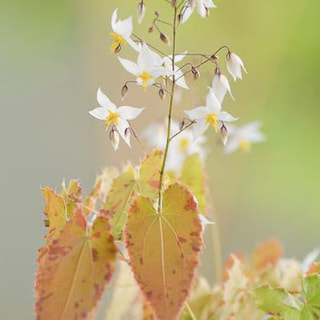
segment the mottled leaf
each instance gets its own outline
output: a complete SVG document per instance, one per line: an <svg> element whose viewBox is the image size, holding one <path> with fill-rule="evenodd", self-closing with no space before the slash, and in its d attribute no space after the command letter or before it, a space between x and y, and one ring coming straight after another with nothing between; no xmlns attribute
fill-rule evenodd
<svg viewBox="0 0 320 320"><path fill-rule="evenodd" d="M136 185L134 170L132 167L129 167L127 171L120 175L119 177L115 178L108 193L106 201L103 207L103 214L110 218L111 222L112 232L116 240L122 239L123 235L123 228L126 221L127 215L127 211L133 199L134 188Z"/></svg>
<svg viewBox="0 0 320 320"><path fill-rule="evenodd" d="M187 157L182 168L181 177L180 181L188 186L198 201L198 205L200 213L206 216L207 212L206 197L205 176L202 162L199 154L195 153Z"/></svg>
<svg viewBox="0 0 320 320"><path fill-rule="evenodd" d="M299 310L284 303L290 299L295 299L282 289L274 289L267 286L262 287L258 288L253 291L253 295L259 308L268 313L274 315L281 315L284 320L300 320L300 312Z"/></svg>
<svg viewBox="0 0 320 320"><path fill-rule="evenodd" d="M59 231L65 224L68 218L64 199L61 195L57 195L53 189L47 188L43 188L42 193L46 203L46 208L45 206L44 214L48 217L48 221L46 223L49 227L48 233L46 237L47 243L51 239L55 238Z"/></svg>
<svg viewBox="0 0 320 320"><path fill-rule="evenodd" d="M270 239L258 245L253 254L253 267L257 270L262 270L268 267L274 266L280 258L282 258L283 254L283 250L281 245L279 241L274 239Z"/></svg>
<svg viewBox="0 0 320 320"><path fill-rule="evenodd" d="M82 200L82 190L78 181L76 180L70 180L68 187L67 191L66 189L65 201L68 214L69 217L72 217L74 210L78 209L81 204ZM65 190L64 186L61 195L65 194L64 193L64 188Z"/></svg>
<svg viewBox="0 0 320 320"><path fill-rule="evenodd" d="M95 221L91 230L87 225L85 219L80 211L76 211L72 219L66 223L56 238L51 241L48 247L46 255L40 260L37 272L36 287L36 316L37 320L52 320L87 319L99 300L106 284L110 279L113 273L114 269L116 253L116 249L107 219L103 217L98 217Z"/></svg>
<svg viewBox="0 0 320 320"><path fill-rule="evenodd" d="M139 192L144 196L149 198L154 202L158 196L160 173L163 157L163 152L158 149L154 149L150 154L149 153L141 163L139 174Z"/></svg>
<svg viewBox="0 0 320 320"><path fill-rule="evenodd" d="M137 197L130 209L126 229L126 241L131 265L136 279L145 297L148 301L159 319L176 319L188 295L195 274L195 270L199 262L199 254L202 247L202 229L200 220L198 216L198 208L193 196L183 185L173 184L166 189L163 194L162 212L158 214L149 198L141 196Z"/></svg>

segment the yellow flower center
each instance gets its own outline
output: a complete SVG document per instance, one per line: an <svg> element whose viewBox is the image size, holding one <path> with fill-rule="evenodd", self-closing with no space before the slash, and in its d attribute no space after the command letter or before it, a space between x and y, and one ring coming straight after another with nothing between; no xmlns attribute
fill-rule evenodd
<svg viewBox="0 0 320 320"><path fill-rule="evenodd" d="M145 71L142 71L144 72L140 75L138 77L142 79L143 83L142 82L142 87L145 91L146 90L148 83L149 80L155 77L153 77L153 76L149 74Z"/></svg>
<svg viewBox="0 0 320 320"><path fill-rule="evenodd" d="M110 124L115 123L113 124L118 125L118 118L121 117L117 114L110 111L108 111L109 113L108 117L105 120L105 125L107 128Z"/></svg>
<svg viewBox="0 0 320 320"><path fill-rule="evenodd" d="M126 45L127 43L127 41L120 35L114 32L112 32L109 34L113 37L114 41L110 47L110 51L115 52L118 50L119 52L119 46L121 46L121 44Z"/></svg>
<svg viewBox="0 0 320 320"><path fill-rule="evenodd" d="M240 149L243 151L250 151L251 147L251 143L247 140L241 140L240 143Z"/></svg>
<svg viewBox="0 0 320 320"><path fill-rule="evenodd" d="M180 154L184 154L186 151L188 147L190 142L188 138L184 137L185 138L181 138L179 142L180 142L179 145L179 150Z"/></svg>
<svg viewBox="0 0 320 320"><path fill-rule="evenodd" d="M218 124L217 113L211 113L206 116L206 123L211 124L214 128L217 133L218 129Z"/></svg>

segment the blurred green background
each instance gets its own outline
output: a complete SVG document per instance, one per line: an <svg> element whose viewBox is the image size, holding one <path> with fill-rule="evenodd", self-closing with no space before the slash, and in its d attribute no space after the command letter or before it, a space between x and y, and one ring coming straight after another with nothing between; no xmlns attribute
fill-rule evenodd
<svg viewBox="0 0 320 320"><path fill-rule="evenodd" d="M95 98L97 88L101 86L114 102L120 103L120 89L125 79L130 77L117 62L117 58L109 52L110 15L117 6L122 19L131 14L135 15L137 2L132 0L16 1L0 0L0 101L2 114L0 130L1 148L1 210L0 307L1 319L33 319L33 284L36 267L37 248L42 247L44 231L42 214L44 202L40 194L40 187L48 185L59 189L62 179L80 178L85 192L89 190L98 172L106 165L117 165L131 158L136 163L143 154L136 143L131 151L122 144L118 153L113 152L101 123L89 117L87 111L97 105ZM250 252L258 242L270 237L278 237L283 243L287 256L300 258L320 243L319 229L320 223L319 185L320 177L319 75L320 71L319 13L320 1L274 0L215 0L218 8L211 11L210 19L200 19L196 13L179 31L179 50L211 52L225 43L242 57L249 72L242 81L231 85L236 99L235 104L228 97L224 104L226 110L240 118L241 123L261 119L264 124L263 131L268 137L266 143L255 146L250 154L237 153L225 157L213 137L209 140L212 150L207 162L208 180L219 227L224 258L232 251ZM157 92L130 89L128 104L149 107L134 125L139 131L154 118L161 118L166 112L166 103L158 101ZM156 7L166 16L166 8L160 0L146 0L148 12L143 25L136 28L136 34L145 35ZM197 93L203 94L210 82L209 69L205 69L199 83L194 83L193 96ZM207 276L213 267L209 242L204 261ZM179 118L183 110L193 107L187 98L183 98L175 114ZM119 54L123 57L135 57L128 48ZM165 46L157 40L151 40L166 50ZM195 97L193 103L202 102L201 97Z"/></svg>

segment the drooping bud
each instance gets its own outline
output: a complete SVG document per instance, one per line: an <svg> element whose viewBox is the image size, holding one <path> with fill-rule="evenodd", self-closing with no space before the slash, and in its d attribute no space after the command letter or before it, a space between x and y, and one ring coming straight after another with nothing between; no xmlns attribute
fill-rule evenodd
<svg viewBox="0 0 320 320"><path fill-rule="evenodd" d="M125 129L124 134L126 138L130 136L131 132L131 130L129 127Z"/></svg>
<svg viewBox="0 0 320 320"><path fill-rule="evenodd" d="M227 69L228 71L235 81L238 79L242 79L242 75L241 70L243 70L246 74L247 72L247 71L240 57L236 54L229 51L227 54L226 58L227 60Z"/></svg>
<svg viewBox="0 0 320 320"><path fill-rule="evenodd" d="M226 146L228 139L228 132L227 127L223 124L220 129L221 140L224 146Z"/></svg>
<svg viewBox="0 0 320 320"><path fill-rule="evenodd" d="M160 33L160 39L165 43L169 45L170 45L170 41L169 37L165 34L161 32Z"/></svg>
<svg viewBox="0 0 320 320"><path fill-rule="evenodd" d="M127 95L128 91L128 87L125 83L121 90L121 95L122 101Z"/></svg>
<svg viewBox="0 0 320 320"><path fill-rule="evenodd" d="M181 23L183 20L183 15L181 12L179 15L178 13L177 20L178 18L178 23Z"/></svg>
<svg viewBox="0 0 320 320"><path fill-rule="evenodd" d="M137 11L137 19L139 24L141 23L144 17L146 11L146 7L143 1L143 0L138 4Z"/></svg>
<svg viewBox="0 0 320 320"><path fill-rule="evenodd" d="M179 130L182 130L185 126L185 120L183 119L179 124Z"/></svg>
<svg viewBox="0 0 320 320"><path fill-rule="evenodd" d="M191 71L192 73L195 81L196 80L200 77L200 72L198 68L194 66L193 65Z"/></svg>
<svg viewBox="0 0 320 320"><path fill-rule="evenodd" d="M154 31L154 27L152 25L150 28L149 26L148 32L151 33Z"/></svg>
<svg viewBox="0 0 320 320"><path fill-rule="evenodd" d="M166 93L164 89L162 87L159 91L159 95L161 100L164 100L166 96Z"/></svg>
<svg viewBox="0 0 320 320"><path fill-rule="evenodd" d="M155 11L155 15L158 19L160 16L160 12L159 11Z"/></svg>
<svg viewBox="0 0 320 320"><path fill-rule="evenodd" d="M113 148L114 148L115 152L118 149L120 140L120 136L118 132L113 128L112 128L109 134L109 138Z"/></svg>

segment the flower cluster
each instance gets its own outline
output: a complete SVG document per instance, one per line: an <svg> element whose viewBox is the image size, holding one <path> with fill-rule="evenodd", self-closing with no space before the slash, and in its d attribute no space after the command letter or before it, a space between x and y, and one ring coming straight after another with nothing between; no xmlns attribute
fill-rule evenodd
<svg viewBox="0 0 320 320"><path fill-rule="evenodd" d="M215 132L219 133L226 153L230 153L239 148L243 150L249 150L252 143L263 141L265 138L259 130L260 122L250 123L239 128L229 124L234 122L238 119L222 109L223 101L227 92L234 101L229 81L226 75L222 73L218 55L222 50L226 50L226 69L234 81L242 78L242 71L247 72L242 59L226 46L221 47L215 53L208 55L200 54L194 54L186 52L179 54L175 52L167 55L153 46L145 42L133 32L133 20L131 16L124 20L118 19L118 8L113 13L111 19L111 36L113 41L109 49L114 53L119 53L127 44L137 53L137 61L132 61L122 57L118 57L119 62L128 73L132 74L134 78L126 81L121 90L122 100L126 97L129 89L128 85L133 83L141 87L145 91L150 87L157 88L161 100L167 96L169 84L188 90L189 86L185 79L185 74L192 73L195 80L200 77L200 66L208 62L215 65L215 73L205 99L205 104L183 111L188 118L181 121L180 125L173 120L171 124L171 137L167 137L167 130L168 122L161 123L157 122L150 125L140 136L146 140L149 147L158 147L164 150L168 144L168 155L166 168L178 171L186 155L199 152L203 160L206 153L203 148L206 139L204 135L208 128L212 126ZM105 122L105 126L109 131L109 138L114 149L118 149L120 137L131 147L130 138L132 133L139 139L128 122L134 119L145 109L128 106L117 107L99 88L97 98L100 107L88 112L94 117ZM209 10L216 7L212 0L185 0L179 7L178 24L186 22L193 12L197 11L202 18L208 16ZM161 41L170 44L170 38L160 30L158 23L163 22L160 18L160 13L155 11L155 17L148 32L159 31ZM198 66L187 61L181 66L177 65L188 57L198 55L205 59ZM146 11L145 2L141 0L138 5L137 10L138 23L141 23ZM176 6L174 0L171 5ZM191 70L184 70L189 66Z"/></svg>

